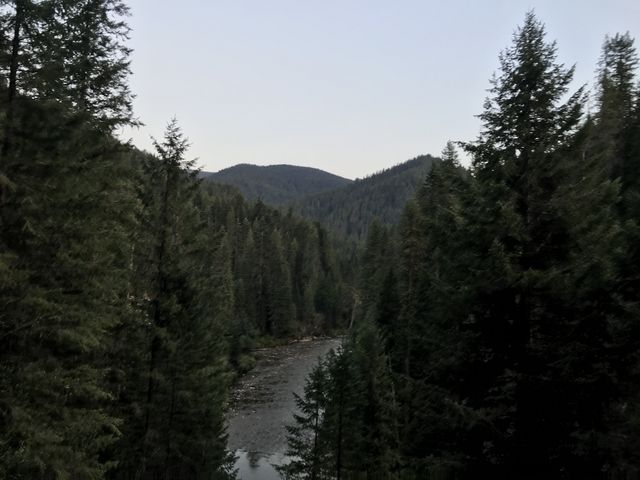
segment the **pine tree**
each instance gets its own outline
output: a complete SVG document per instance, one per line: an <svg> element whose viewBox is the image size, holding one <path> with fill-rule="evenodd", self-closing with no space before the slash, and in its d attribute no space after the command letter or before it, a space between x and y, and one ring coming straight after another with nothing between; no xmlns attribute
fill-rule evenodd
<svg viewBox="0 0 640 480"><path fill-rule="evenodd" d="M390 231L377 222L373 222L370 228L369 232L362 256L362 264L361 277L359 280L363 296L362 301L362 313L363 317L371 317L375 315L375 311L384 280L392 268L394 261L395 254L392 243Z"/></svg>
<svg viewBox="0 0 640 480"><path fill-rule="evenodd" d="M606 37L604 43L598 71L598 109L596 117L596 127L593 132L592 149L604 157L602 161L607 164L612 178L622 177L623 188L628 183L627 176L636 177L638 173L626 163L626 157L628 137L628 126L633 113L634 101L634 78L635 70L638 64L638 57L633 45L634 41L628 33L623 35L617 34L613 37Z"/></svg>
<svg viewBox="0 0 640 480"><path fill-rule="evenodd" d="M460 417L461 397L455 390L469 379L463 376L463 368L467 358L469 335L461 332L457 325L465 316L469 294L467 265L472 255L468 248L467 219L469 188L466 172L460 168L453 144L449 143L443 154L443 161L432 169L414 201L407 205L400 228L401 255L400 284L403 293L399 318L399 342L391 353L401 408L401 450L403 458L403 475L436 475L439 469L461 464L457 452L452 451L452 439L456 438L460 448L464 449L466 424Z"/></svg>
<svg viewBox="0 0 640 480"><path fill-rule="evenodd" d="M344 309L343 300L345 295L341 272L338 266L334 249L328 232L317 221L314 225L317 239L318 271L318 279L314 299L315 309L323 316L323 329L326 331L331 331L341 326L341 316Z"/></svg>
<svg viewBox="0 0 640 480"><path fill-rule="evenodd" d="M47 95L53 95L57 99L68 98L70 103L80 110L88 113L101 125L108 128L130 123L132 118L132 98L127 81L130 71L128 58L131 50L122 43L128 39L129 28L124 19L129 15L129 8L120 0L57 0L48 6L46 32L48 36L61 39L61 44L54 49L49 47L42 50L42 56L49 58L50 64L61 74L57 83L51 82L46 85Z"/></svg>
<svg viewBox="0 0 640 480"><path fill-rule="evenodd" d="M130 72L128 58L131 51L122 43L128 38L129 28L125 20L129 8L120 0L49 0L45 1L14 0L2 2L8 6L4 18L5 30L12 28L7 75L10 79L9 97L14 99L17 94L64 103L69 110L86 114L92 121L109 130L117 126L132 123L131 96L127 81Z"/></svg>
<svg viewBox="0 0 640 480"><path fill-rule="evenodd" d="M350 472L357 472L361 467L359 460L352 454L356 451L356 437L361 434L358 429L360 425L355 412L356 378L353 372L352 353L351 346L347 346L336 353L327 355L327 362L330 381L327 392L328 400L325 414L323 427L326 431L326 440L329 452L329 462L326 475L337 480L349 478Z"/></svg>
<svg viewBox="0 0 640 480"><path fill-rule="evenodd" d="M357 331L338 352L330 352L325 359L307 378L304 397L295 397L301 414L294 415L294 424L288 427L288 455L293 459L279 470L287 478L313 478L317 479L334 478L396 478L398 432L396 400L387 356L384 352L384 342L376 327L370 322L365 322L358 326Z"/></svg>
<svg viewBox="0 0 640 480"><path fill-rule="evenodd" d="M376 326L368 321L359 326L351 360L354 364L354 381L357 391L353 398L354 406L353 411L358 413L357 435L352 434L354 443L351 463L353 471L352 476L358 478L396 478L394 474L397 467L398 430L396 400L388 358L385 349L386 343Z"/></svg>
<svg viewBox="0 0 640 480"><path fill-rule="evenodd" d="M610 341L609 361L616 371L615 385L618 395L608 410L606 442L614 457L612 470L614 474L624 475L637 470L640 460L637 454L640 436L636 434L640 415L631 405L635 405L640 397L638 371L637 367L640 363L637 340L640 334L638 319L638 241L640 234L637 221L640 202L640 177L638 173L640 124L639 117L640 93L635 85L638 59L633 40L628 33L605 38L599 70L598 110L595 114L595 121L590 124L588 153L604 162L609 167L607 173L620 182L621 200L617 205L617 211L625 240L624 254L618 256L619 275L611 279L618 301L608 329ZM587 230L584 235L588 238L592 233Z"/></svg>
<svg viewBox="0 0 640 480"><path fill-rule="evenodd" d="M390 269L384 278L374 314L374 320L375 324L381 331L386 340L387 348L389 352L396 348L396 344L400 341L397 337L398 326L398 319L401 307L398 290L398 281L395 272Z"/></svg>
<svg viewBox="0 0 640 480"><path fill-rule="evenodd" d="M474 172L481 201L475 214L478 224L471 236L477 243L477 252L487 258L473 268L477 273L476 296L468 327L479 335L478 359L483 362L475 392L489 392L468 400L495 430L495 435L487 430L483 455L495 465L495 474L540 476L545 472L564 471L587 475L602 468L606 461L598 457L593 446L603 418L602 408L615 394L609 390L612 372L602 371L599 360L606 338L610 294L606 286L611 277L612 258L619 235L611 209L617 192L601 175L602 168L589 159L582 160L574 140L581 114L581 89L563 102L574 71L556 63L556 46L545 42L544 28L530 12L514 37L514 45L501 55L501 74L493 80L492 95L481 114L484 130L477 142L466 147L474 157ZM585 225L598 226L589 237L589 246L584 241ZM587 270L590 281L583 284Z"/></svg>
<svg viewBox="0 0 640 480"><path fill-rule="evenodd" d="M236 306L234 314L234 322L232 326L232 333L235 344L235 357L237 362L241 353L249 349L251 339L257 335L258 329L258 313L256 303L257 293L254 275L254 264L256 252L253 232L252 228L247 227L245 237L238 241L241 247L236 253L236 268L234 273Z"/></svg>
<svg viewBox="0 0 640 480"><path fill-rule="evenodd" d="M318 279L319 274L318 263L318 256L315 239L313 235L313 231L304 224L304 229L299 230L293 241L291 246L292 256L290 263L292 271L291 278L294 302L296 306L297 318L297 323L300 325L311 324L311 331L317 331L319 328L314 301L314 293Z"/></svg>
<svg viewBox="0 0 640 480"><path fill-rule="evenodd" d="M282 236L278 230L274 229L269 236L265 248L266 277L265 282L267 307L265 329L267 334L285 337L295 332L295 314L292 296L290 271L285 257Z"/></svg>
<svg viewBox="0 0 640 480"><path fill-rule="evenodd" d="M292 459L279 469L284 478L318 480L326 478L325 473L328 469L327 446L323 430L324 413L327 401L328 377L327 366L320 361L306 379L303 396L294 394L297 408L299 412L293 415L294 423L287 426L287 438L288 446L287 455Z"/></svg>
<svg viewBox="0 0 640 480"><path fill-rule="evenodd" d="M19 0L2 2L0 19L3 36L1 70L7 82L2 84L2 144L0 154L0 253L9 276L0 293L2 312L1 385L4 420L0 436L1 476L12 478L101 478L112 464L105 452L118 436L119 421L111 413L111 397L106 381L108 366L105 360L110 333L127 314L129 234L134 222L131 214L134 205L127 151L93 120L92 112L75 109L65 99L45 97L42 86L54 79L44 70L51 60L45 52L57 49L60 39L47 30L47 8L54 3ZM98 66L90 61L80 66L84 75L98 75ZM100 71L101 82L113 81L112 71ZM114 31L100 33L103 42L113 41ZM131 121L127 113L118 119L119 124ZM118 80L124 85L127 71L123 71ZM108 56L114 53L109 45L103 51ZM104 120L115 120L105 111Z"/></svg>
<svg viewBox="0 0 640 480"><path fill-rule="evenodd" d="M132 349L144 349L143 362L147 369L142 376L137 373L141 363L127 365L124 373L139 383L131 382L128 402L138 406L131 409L116 457L123 459L115 478L229 478L229 460L226 450L223 417L227 380L224 336L233 311L233 293L229 250L226 235L220 224L208 229L206 195L201 195L192 162L184 159L188 145L174 119L169 125L162 142L155 142L159 158L146 157L144 183L141 192L140 230L136 248L134 297L139 305L139 314L146 317L146 331L140 343L139 334L131 345Z"/></svg>
<svg viewBox="0 0 640 480"><path fill-rule="evenodd" d="M1 436L2 475L11 478L48 478L52 477L100 478L111 464L101 454L117 437L118 421L108 413L111 399L105 383L106 368L104 358L109 333L126 314L128 241L133 203L124 151L119 144L60 107L46 106L21 98L20 126L31 132L27 138L15 139L5 160L13 186L4 200L1 250L10 274L0 293L2 309L1 390L5 418Z"/></svg>

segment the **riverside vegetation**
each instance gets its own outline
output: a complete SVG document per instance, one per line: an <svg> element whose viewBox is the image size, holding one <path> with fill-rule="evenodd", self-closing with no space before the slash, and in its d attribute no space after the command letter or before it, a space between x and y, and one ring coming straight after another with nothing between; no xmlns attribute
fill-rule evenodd
<svg viewBox="0 0 640 480"><path fill-rule="evenodd" d="M231 373L251 367L247 353L258 336L285 337L331 331L341 325L348 299L327 232L319 225L280 212L259 202L249 204L233 189L201 183L186 155L187 143L175 122L171 122L163 138L157 141L155 154L142 153L114 138L116 127L135 124L127 79L129 68L125 4L114 0L15 1L1 3L2 59L0 194L0 479L231 478L232 457L227 453L223 415Z"/></svg>
<svg viewBox="0 0 640 480"><path fill-rule="evenodd" d="M473 158L470 171L460 167L455 145L450 142L412 201L407 202L399 227L391 231L378 225L371 226L363 257L360 287L362 298L355 328L343 350L321 362L307 380L304 395L298 398L299 412L289 429L291 461L281 469L286 478L329 479L463 479L467 478L526 479L636 478L640 471L640 345L638 229L640 189L640 98L635 75L638 59L631 37L623 33L605 39L599 66L595 113L584 116L585 90L569 91L573 70L558 63L556 45L546 40L544 27L530 12L514 35L513 44L503 52L482 114L482 132L476 141L460 145Z"/></svg>
<svg viewBox="0 0 640 480"><path fill-rule="evenodd" d="M0 2L0 360L0 478L16 480L234 479L233 459L226 446L224 413L229 385L235 373L251 368L250 348L259 341L351 329L345 346L317 366L297 402L300 408L289 427L290 462L280 468L285 478L634 478L640 465L639 357L640 199L640 103L635 74L638 61L631 37L618 34L605 40L598 72L597 111L584 115L585 91L569 92L573 70L557 63L555 44L547 42L542 24L530 12L504 53L481 119L484 127L477 141L461 145L472 158L471 170L459 166L455 144L449 144L407 205L397 226L391 217L362 227L338 244L324 225L243 197L233 188L204 181L188 158L188 143L174 120L150 154L117 139L116 129L135 124L129 87L128 8L119 0L7 0ZM351 216L324 211L326 191L313 206L337 230ZM370 182L355 195L381 199ZM347 247L368 231L365 247Z"/></svg>

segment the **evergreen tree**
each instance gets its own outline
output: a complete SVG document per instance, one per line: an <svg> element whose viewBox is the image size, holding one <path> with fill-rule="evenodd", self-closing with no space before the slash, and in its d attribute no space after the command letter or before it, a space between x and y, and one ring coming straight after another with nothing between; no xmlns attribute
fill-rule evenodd
<svg viewBox="0 0 640 480"><path fill-rule="evenodd" d="M224 333L233 311L233 296L227 239L224 231L207 229L205 197L201 197L192 161L183 160L188 144L174 120L168 127L162 142L155 142L159 158L148 156L145 163L145 181L141 194L142 205L139 237L136 247L136 287L134 296L140 303L141 315L146 315L146 330L141 347L137 338L131 348L144 348L143 363L148 369L143 376L125 369L125 373L140 382L130 387L128 402L138 405L126 420L118 456L123 459L115 478L227 478L229 467L225 444L223 415L226 392L226 377ZM127 367L138 369L139 363Z"/></svg>
<svg viewBox="0 0 640 480"><path fill-rule="evenodd" d="M318 366L307 379L304 396L295 398L301 414L294 415L294 424L288 427L288 454L292 459L279 470L286 478L313 478L317 479L340 478L356 479L363 478L396 478L398 437L396 417L396 401L387 357L384 351L385 344L376 327L370 322L365 322L358 327L357 331L338 352L330 352L325 361Z"/></svg>
<svg viewBox="0 0 640 480"><path fill-rule="evenodd" d="M264 253L265 257L266 271L264 287L266 291L266 318L265 329L267 334L278 336L284 336L291 335L295 330L295 312L292 297L290 271L283 251L282 238L279 231L274 229L269 236Z"/></svg>
<svg viewBox="0 0 640 480"><path fill-rule="evenodd" d="M474 158L471 173L461 168L453 142L447 143L441 163L433 167L423 187L406 207L397 236L373 223L363 252L360 285L363 300L356 329L341 353L328 359L326 404L319 437L327 450L328 478L542 478L625 478L637 474L638 377L638 333L634 242L637 232L633 210L639 203L633 170L638 109L637 93L632 89L636 59L629 36L617 36L606 41L601 70L600 110L593 119L582 122L583 89L568 96L573 70L556 62L556 44L546 42L544 26L529 12L510 47L500 57L500 73L495 77L482 115L483 129L477 141L463 146ZM386 342L382 342L377 327L383 330Z"/></svg>
<svg viewBox="0 0 640 480"><path fill-rule="evenodd" d="M128 7L120 0L48 0L41 3L44 15L43 36L46 40L37 45L38 58L45 59L38 74L40 81L37 86L42 97L66 101L76 109L87 113L101 126L109 129L132 122L132 98L127 81L130 71L128 58L131 50L122 43L127 40L130 30L125 20L129 13ZM50 39L57 39L54 44Z"/></svg>
<svg viewBox="0 0 640 480"><path fill-rule="evenodd" d="M392 242L390 231L377 222L373 222L370 228L369 232L362 256L362 264L361 277L359 281L363 295L362 302L362 316L374 317L379 295L383 287L383 283L389 272L393 267L395 254Z"/></svg>
<svg viewBox="0 0 640 480"><path fill-rule="evenodd" d="M388 358L385 352L386 344L375 325L366 322L359 327L351 360L355 365L354 383L358 386L354 401L355 405L354 412L358 412L357 434L351 433L354 439L353 458L351 459L352 471L347 478L396 478L398 437L397 413L395 391L392 381Z"/></svg>
<svg viewBox="0 0 640 480"><path fill-rule="evenodd" d="M284 478L291 479L302 479L319 480L326 477L325 473L328 467L326 444L323 429L323 419L327 401L328 376L327 367L324 363L319 362L306 379L303 396L294 394L297 408L299 412L293 415L294 423L287 426L288 456L292 459L279 469Z"/></svg>
<svg viewBox="0 0 640 480"><path fill-rule="evenodd" d="M465 172L459 166L453 145L449 143L443 154L443 162L433 168L417 195L416 201L407 205L400 230L401 242L401 258L400 283L403 293L398 330L403 334L395 349L391 353L401 402L403 475L427 475L425 462L428 457L428 471L433 473L461 462L458 453L450 450L453 437L463 449L466 425L461 416L462 396L455 392L456 387L470 379L462 377L465 363L469 361L468 353L469 334L461 332L457 324L464 317L469 298L467 266L473 254L468 249L467 217L469 187Z"/></svg>
<svg viewBox="0 0 640 480"><path fill-rule="evenodd" d="M635 95L634 88L634 78L635 70L638 64L638 57L633 45L634 41L628 33L623 35L617 34L613 37L606 37L603 47L598 72L598 89L597 93L598 107L596 118L596 127L593 133L592 148L603 157L602 161L607 164L612 178L622 177L623 187L628 183L627 177L638 177L633 165L626 165L626 159L629 125L633 112Z"/></svg>
<svg viewBox="0 0 640 480"><path fill-rule="evenodd" d="M108 129L132 122L131 99L128 83L130 50L122 43L128 38L129 28L125 20L129 8L120 0L48 0L44 1L22 0L4 0L2 4L3 14L0 18L5 38L12 39L3 45L6 61L1 66L8 80L8 97L10 107L14 106L17 95L64 103L69 110L87 114L89 119ZM15 108L9 108L11 115L15 112Z"/></svg>
<svg viewBox="0 0 640 480"><path fill-rule="evenodd" d="M326 431L326 440L329 451L329 461L326 475L330 478L340 479L349 478L350 472L357 472L361 467L359 460L354 454L356 450L356 438L360 433L357 427L361 426L357 420L356 405L354 401L356 397L356 377L353 372L352 351L349 345L334 354L327 355L327 361L330 380L327 391L328 399L323 427Z"/></svg>
<svg viewBox="0 0 640 480"><path fill-rule="evenodd" d="M328 233L317 221L314 225L317 238L318 262L318 270L314 303L317 311L322 315L323 327L324 331L331 331L341 326L341 318L342 314L345 309L343 299L345 295L341 272L338 267L334 249L331 244L331 240Z"/></svg>
<svg viewBox="0 0 640 480"><path fill-rule="evenodd" d="M134 224L132 214L134 204L126 149L95 123L94 112L76 109L62 98L44 96L43 85L53 80L44 67L52 64L48 54L59 46L59 39L46 29L50 2L19 0L2 2L0 16L2 33L0 70L3 74L2 97L2 145L0 153L0 253L7 276L0 291L2 344L0 356L3 426L0 436L1 476L11 478L101 478L113 462L104 452L116 439L120 422L110 413L111 396L107 384L109 334L127 314L129 234ZM113 73L88 60L80 68L85 76L99 75L102 83L114 81ZM100 33L105 56L113 55L114 31ZM127 112L117 120L104 111L103 122L123 124L131 120ZM126 71L118 79L125 86Z"/></svg>
<svg viewBox="0 0 640 480"><path fill-rule="evenodd" d="M477 142L466 147L474 155L474 172L481 201L474 215L480 220L472 235L484 260L473 267L478 274L469 329L479 335L477 351L480 371L475 374L486 383L477 383L469 401L496 431L483 433L485 447L477 452L494 464L488 471L501 475L537 476L562 471L586 475L604 468L603 450L594 448L597 432L602 430L603 406L613 399L612 372L602 370L600 360L606 340L612 258L619 235L611 209L617 192L601 175L602 168L588 158L583 161L573 139L581 116L581 89L563 102L574 71L556 63L556 46L545 42L544 28L530 12L515 36L513 46L501 55L501 73L493 82L492 95L481 114L484 130ZM583 242L586 224L595 228L588 244ZM584 272L589 271L590 283L584 284Z"/></svg>
<svg viewBox="0 0 640 480"><path fill-rule="evenodd" d="M9 478L100 478L110 465L110 460L101 456L102 452L117 436L119 422L108 413L110 397L105 384L105 357L109 331L126 315L128 240L133 203L123 151L119 144L59 107L45 106L21 98L20 126L31 133L27 138L16 139L4 160L12 186L4 200L0 248L7 275L0 292L2 345L0 350L3 427L0 436L1 476Z"/></svg>
<svg viewBox="0 0 640 480"><path fill-rule="evenodd" d="M398 283L396 275L393 270L389 270L383 281L374 316L375 323L382 332L386 340L388 351L394 350L398 341L396 333L398 329L398 318L401 308L398 290Z"/></svg>
<svg viewBox="0 0 640 480"><path fill-rule="evenodd" d="M616 370L615 384L618 395L610 408L607 419L608 431L604 441L608 443L615 457L612 462L614 474L624 475L637 468L640 460L636 454L640 439L635 433L640 415L628 405L635 405L640 397L638 370L639 363L637 338L640 333L638 320L638 240L640 236L637 219L639 210L640 184L638 172L640 152L637 147L640 132L638 118L639 91L635 85L638 59L633 40L628 33L605 38L599 69L598 109L588 131L589 137L589 153L607 165L609 175L620 182L621 198L617 210L625 239L624 254L618 256L620 274L610 280L615 286L617 308L609 323L609 335L610 341L609 360ZM583 235L588 238L593 232L586 230Z"/></svg>

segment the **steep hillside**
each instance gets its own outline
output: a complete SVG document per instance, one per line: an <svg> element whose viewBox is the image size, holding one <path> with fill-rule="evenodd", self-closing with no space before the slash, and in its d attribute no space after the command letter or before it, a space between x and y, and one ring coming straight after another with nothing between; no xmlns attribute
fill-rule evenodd
<svg viewBox="0 0 640 480"><path fill-rule="evenodd" d="M260 198L267 204L275 206L286 206L299 200L304 196L332 190L352 183L352 181L315 168L286 165L261 166L246 164L240 164L214 173L208 174L205 178L216 183L232 185L238 188L247 199L252 200Z"/></svg>
<svg viewBox="0 0 640 480"><path fill-rule="evenodd" d="M395 224L399 219L403 208L407 201L414 193L418 185L423 181L434 162L440 160L429 155L425 155L413 159L331 191L307 196L296 204L296 208L302 215L319 221L328 228L341 233L352 239L363 240L366 235L368 227L375 218L384 224Z"/></svg>

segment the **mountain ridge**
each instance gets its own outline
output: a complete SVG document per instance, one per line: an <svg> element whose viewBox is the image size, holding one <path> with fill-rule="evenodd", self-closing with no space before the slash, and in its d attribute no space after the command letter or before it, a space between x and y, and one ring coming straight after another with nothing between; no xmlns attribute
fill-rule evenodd
<svg viewBox="0 0 640 480"><path fill-rule="evenodd" d="M285 207L306 195L319 193L341 187L354 181L317 168L284 164L279 164L264 166L242 163L213 173L203 172L202 177L211 182L233 185L238 188L248 200L260 199L266 203L278 207Z"/></svg>
<svg viewBox="0 0 640 480"><path fill-rule="evenodd" d="M398 222L405 204L414 194L419 185L423 182L434 163L441 160L428 154L418 156L357 180L345 186L326 192L309 195L301 199L294 207L295 211L305 217L319 221L325 226L353 240L361 241L366 238L369 226L375 219L385 225L393 225Z"/></svg>
<svg viewBox="0 0 640 480"><path fill-rule="evenodd" d="M366 237L369 225L376 219L383 224L392 225L399 221L403 206L414 193L434 163L440 159L429 155L421 155L355 180L346 179L317 168L282 164L263 166L240 164L213 173L203 172L202 177L211 182L235 186L248 200L260 200L275 207L290 208L302 216L318 221L347 238L360 241Z"/></svg>

